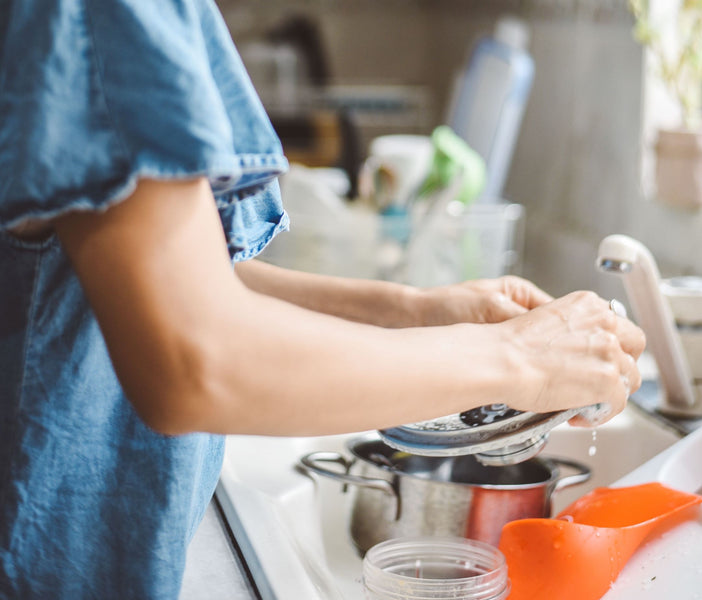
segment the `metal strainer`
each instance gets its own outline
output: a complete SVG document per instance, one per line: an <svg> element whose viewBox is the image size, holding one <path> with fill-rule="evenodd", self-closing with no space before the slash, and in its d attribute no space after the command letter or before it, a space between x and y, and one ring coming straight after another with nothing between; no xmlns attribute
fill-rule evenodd
<svg viewBox="0 0 702 600"><path fill-rule="evenodd" d="M387 444L397 449L411 454L429 456L451 456L473 454L483 465L496 466L520 463L538 454L546 443L550 430L584 411L600 410L601 406L572 409L547 413L521 412L510 408L504 404L493 404L476 408L462 413L378 431L380 435Z"/></svg>

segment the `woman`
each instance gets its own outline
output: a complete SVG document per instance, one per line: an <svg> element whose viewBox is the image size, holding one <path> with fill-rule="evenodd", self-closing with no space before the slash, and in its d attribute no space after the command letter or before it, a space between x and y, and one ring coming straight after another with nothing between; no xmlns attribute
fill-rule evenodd
<svg viewBox="0 0 702 600"><path fill-rule="evenodd" d="M380 428L439 416L498 401L518 409L544 412L607 401L616 415L640 381L635 362L645 344L640 329L609 311L606 301L584 291L555 300L526 281L511 277L423 291L384 282L352 281L290 272L251 260L287 223L275 181L287 164L212 0L81 0L10 0L0 4L2 44L0 80L0 389L0 595L9 598L177 598L187 544L213 492L222 458L222 434L312 435Z"/></svg>

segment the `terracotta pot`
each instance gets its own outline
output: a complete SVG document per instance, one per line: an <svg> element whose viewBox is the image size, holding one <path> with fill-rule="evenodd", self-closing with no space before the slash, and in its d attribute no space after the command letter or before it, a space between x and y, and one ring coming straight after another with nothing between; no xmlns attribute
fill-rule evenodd
<svg viewBox="0 0 702 600"><path fill-rule="evenodd" d="M659 130L656 145L656 169L657 197L660 202L678 208L692 210L699 210L702 206L702 131L680 130Z"/></svg>

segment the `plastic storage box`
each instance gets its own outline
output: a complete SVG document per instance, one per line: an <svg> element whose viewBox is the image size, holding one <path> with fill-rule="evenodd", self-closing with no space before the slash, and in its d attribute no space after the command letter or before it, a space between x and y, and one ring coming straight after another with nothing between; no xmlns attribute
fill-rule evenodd
<svg viewBox="0 0 702 600"><path fill-rule="evenodd" d="M381 215L358 208L336 216L292 213L290 232L281 233L259 257L278 266L316 273L342 276L392 280L423 287L455 283L468 279L491 278L519 271L522 249L523 207L518 204L503 203L474 205L466 209L457 201L435 214L411 217L405 214Z"/></svg>

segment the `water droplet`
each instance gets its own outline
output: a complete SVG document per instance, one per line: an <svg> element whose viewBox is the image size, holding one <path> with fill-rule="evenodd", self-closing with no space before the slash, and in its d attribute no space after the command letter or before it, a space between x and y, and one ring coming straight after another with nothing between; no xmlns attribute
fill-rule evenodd
<svg viewBox="0 0 702 600"><path fill-rule="evenodd" d="M597 452L596 441L597 443L597 431L593 429L592 434L592 441L591 445L588 450L588 455L591 457L595 456Z"/></svg>

